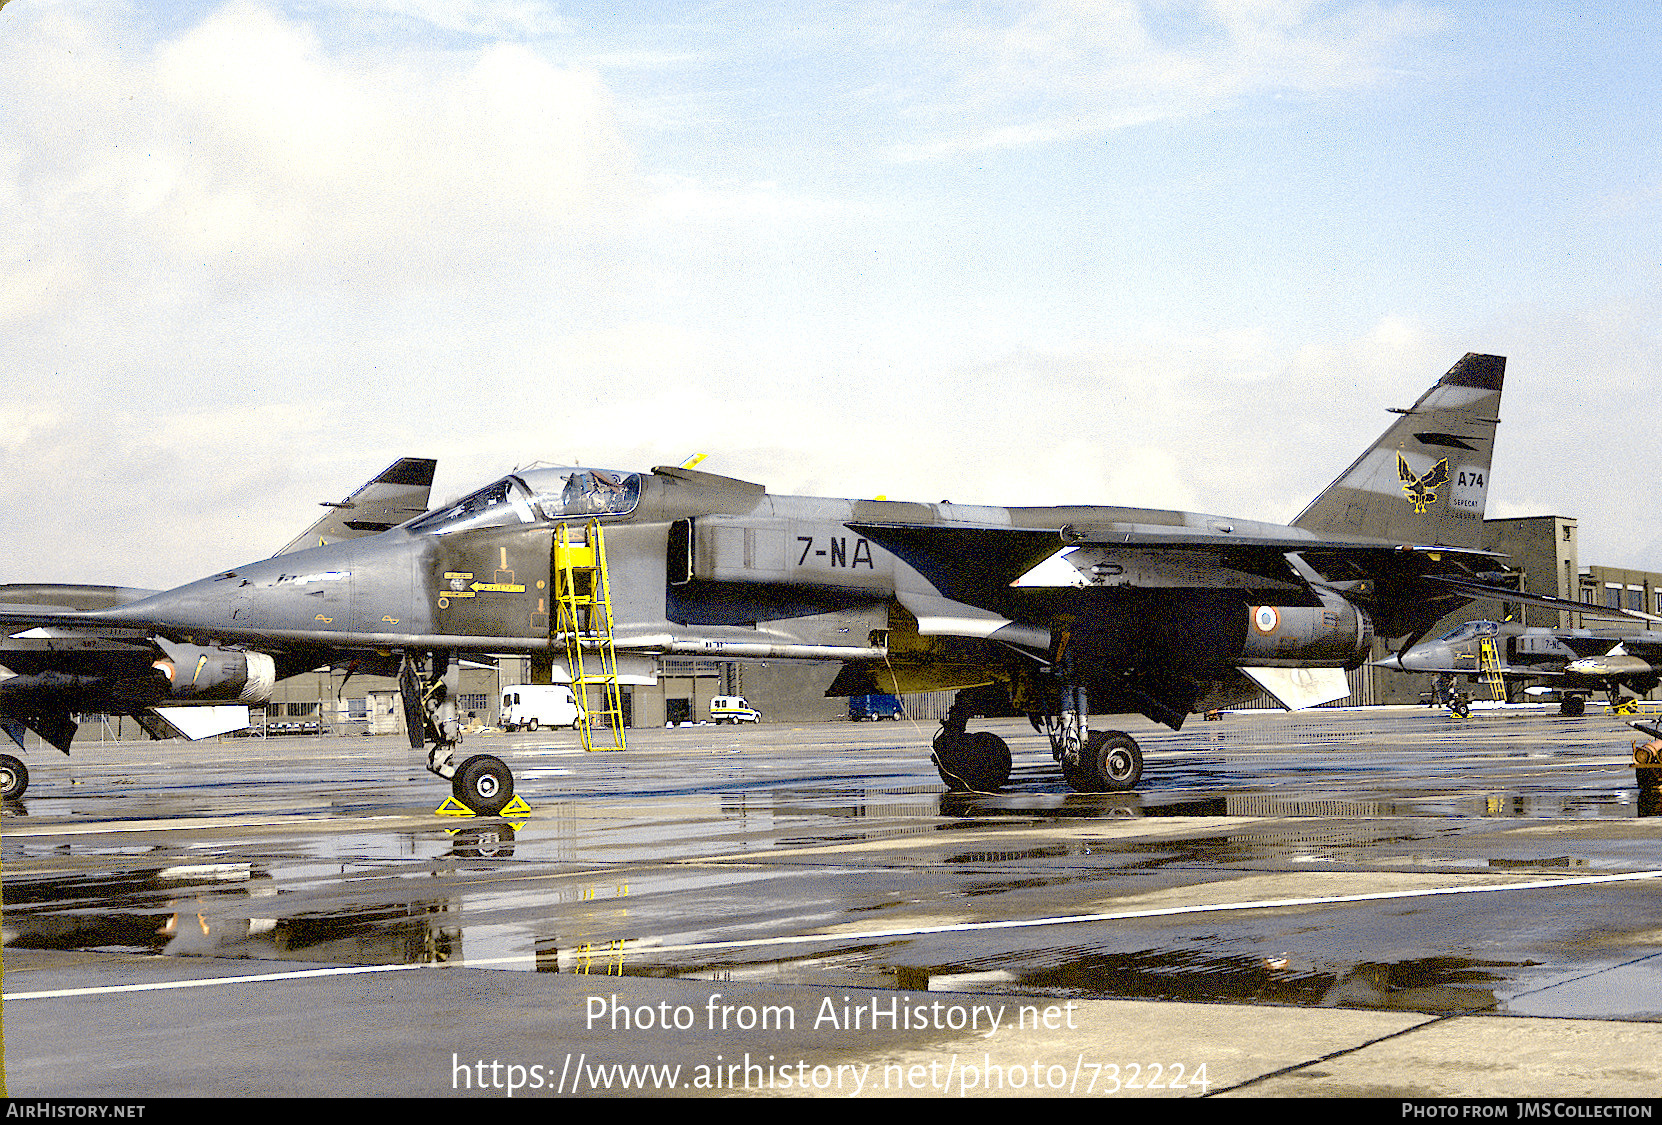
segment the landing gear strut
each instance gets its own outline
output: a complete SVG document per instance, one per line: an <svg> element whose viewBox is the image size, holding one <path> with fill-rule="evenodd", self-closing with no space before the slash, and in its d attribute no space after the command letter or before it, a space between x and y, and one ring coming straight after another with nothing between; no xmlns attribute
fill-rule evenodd
<svg viewBox="0 0 1662 1125"><path fill-rule="evenodd" d="M987 687L959 691L933 742L933 760L942 779L953 791L996 792L1008 782L1012 766L1010 746L1001 738L989 732L967 732L966 725L971 716L985 713L990 703Z"/></svg>
<svg viewBox="0 0 1662 1125"><path fill-rule="evenodd" d="M1133 738L1120 731L1090 731L1087 724L1088 708L1085 688L1065 683L1061 689L1058 714L1045 716L1045 727L1053 753L1069 786L1080 792L1121 792L1133 790L1140 780L1143 768L1143 753Z"/></svg>
<svg viewBox="0 0 1662 1125"><path fill-rule="evenodd" d="M455 701L461 673L450 652L440 651L422 656L407 652L400 671L399 682L412 749L422 750L431 742L427 763L428 772L451 781L453 797L479 816L496 816L513 798L515 781L507 765L492 755L475 755L456 765L454 758L462 739Z"/></svg>

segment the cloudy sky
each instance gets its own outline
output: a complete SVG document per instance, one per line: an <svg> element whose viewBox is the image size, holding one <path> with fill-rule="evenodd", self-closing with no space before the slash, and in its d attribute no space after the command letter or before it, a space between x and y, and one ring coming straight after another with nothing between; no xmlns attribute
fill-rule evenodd
<svg viewBox="0 0 1662 1125"><path fill-rule="evenodd" d="M1464 352L1510 357L1489 514L1578 517L1582 562L1662 570L1657 404L1662 391L1662 10L1651 5L1312 0L750 3L337 0L138 3L12 0L0 9L0 580L170 585L267 554L399 455L439 458L438 493L451 495L533 461L645 468L708 452L703 468L765 483L774 491L990 503L1119 503L1286 521Z"/></svg>

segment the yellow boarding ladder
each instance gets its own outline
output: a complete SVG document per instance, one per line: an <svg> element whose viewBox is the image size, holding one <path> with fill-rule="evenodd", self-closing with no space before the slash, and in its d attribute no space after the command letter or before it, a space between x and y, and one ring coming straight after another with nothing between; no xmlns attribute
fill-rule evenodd
<svg viewBox="0 0 1662 1125"><path fill-rule="evenodd" d="M554 594L558 609L557 632L565 640L568 668L579 715L578 727L585 751L595 750L593 732L595 725L610 726L617 750L625 748L621 697L613 638L613 617L602 529L598 521L590 521L584 529L581 541L573 541L569 523L556 527L554 550ZM590 687L599 687L601 706L591 709Z"/></svg>
<svg viewBox="0 0 1662 1125"><path fill-rule="evenodd" d="M1480 653L1482 678L1490 687L1492 698L1497 702L1507 702L1507 696L1496 645L1493 638L1485 637L1480 640Z"/></svg>

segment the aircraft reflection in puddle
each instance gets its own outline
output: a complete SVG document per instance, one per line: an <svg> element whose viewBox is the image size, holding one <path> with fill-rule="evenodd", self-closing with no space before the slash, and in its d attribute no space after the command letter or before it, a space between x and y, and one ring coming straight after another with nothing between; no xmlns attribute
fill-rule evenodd
<svg viewBox="0 0 1662 1125"><path fill-rule="evenodd" d="M278 884L269 871L247 862L171 865L95 875L40 878L13 875L6 880L5 946L72 951L104 950L154 955L333 960L357 964L442 963L460 958L462 933L451 901L443 897L347 910L283 914ZM514 835L510 824L489 824L464 828L452 834L449 851L438 860L490 859L512 856Z"/></svg>

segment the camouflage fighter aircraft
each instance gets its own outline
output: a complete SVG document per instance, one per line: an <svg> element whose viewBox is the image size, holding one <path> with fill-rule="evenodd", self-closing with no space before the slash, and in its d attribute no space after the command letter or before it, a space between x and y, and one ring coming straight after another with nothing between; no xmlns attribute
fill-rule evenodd
<svg viewBox="0 0 1662 1125"><path fill-rule="evenodd" d="M1288 527L1193 513L1093 506L1016 508L769 495L763 486L685 468L659 467L646 474L573 467L520 469L456 501L382 533L250 564L96 614L52 617L53 624L130 625L182 643L255 646L281 658L397 654L413 741L460 801L482 814L498 812L514 792L511 770L489 754L457 761L456 666L463 653L549 657L565 647L550 600L557 529L603 528L614 618L611 637L621 658L684 654L723 660L839 661L831 696L956 689L955 702L933 741L935 763L949 787L992 791L1008 780L1011 751L995 734L967 730L972 717L1022 712L1047 734L1064 779L1078 791L1130 790L1144 768L1139 745L1123 732L1089 729L1089 715L1139 713L1177 730L1188 716L1243 701L1263 689L1292 709L1347 695L1346 673L1367 661L1375 636L1415 640L1470 598L1490 595L1496 556L1478 549L1505 359L1469 353L1441 378Z"/></svg>
<svg viewBox="0 0 1662 1125"><path fill-rule="evenodd" d="M241 645L191 644L141 626L38 625L0 633L0 725L21 749L27 728L67 755L77 730L75 713L131 714L152 738L202 738L244 728L249 722L248 706L269 700L275 681L329 662L327 654L289 645L275 654ZM341 501L323 505L331 510L274 556L384 532L427 508L436 461L404 457ZM58 584L0 585L0 621L16 622L19 614L59 611L104 612L154 596L160 591L118 587ZM28 785L28 771L20 758L0 754L0 798L20 797Z"/></svg>
<svg viewBox="0 0 1662 1125"><path fill-rule="evenodd" d="M1513 622L1473 621L1464 623L1436 639L1424 641L1377 661L1377 665L1412 673L1430 673L1449 683L1461 675L1474 685L1490 674L1482 656L1485 641L1493 647L1494 669L1510 692L1515 684L1531 684L1558 692L1561 712L1570 716L1584 713L1587 698L1603 690L1614 707L1627 695L1642 696L1662 684L1662 632L1610 623L1598 627L1563 629L1524 626ZM1448 701L1461 710L1459 697L1451 694ZM1582 611L1601 608L1582 605Z"/></svg>

